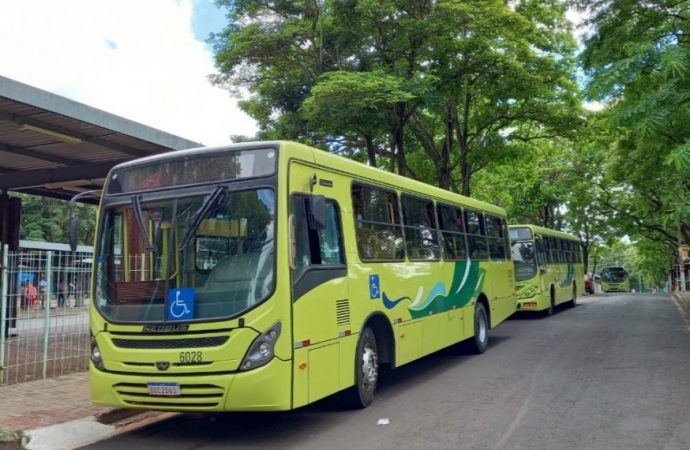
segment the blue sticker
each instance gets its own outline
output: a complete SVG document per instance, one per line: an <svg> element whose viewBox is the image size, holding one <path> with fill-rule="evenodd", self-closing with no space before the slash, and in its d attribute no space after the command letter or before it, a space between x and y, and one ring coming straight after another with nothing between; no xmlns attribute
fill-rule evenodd
<svg viewBox="0 0 690 450"><path fill-rule="evenodd" d="M168 297L167 320L186 320L194 318L195 294L195 288L183 288L181 289L170 289Z"/></svg>
<svg viewBox="0 0 690 450"><path fill-rule="evenodd" d="M371 275L369 276L370 298L372 299L376 299L380 298L381 294L380 289L379 275Z"/></svg>

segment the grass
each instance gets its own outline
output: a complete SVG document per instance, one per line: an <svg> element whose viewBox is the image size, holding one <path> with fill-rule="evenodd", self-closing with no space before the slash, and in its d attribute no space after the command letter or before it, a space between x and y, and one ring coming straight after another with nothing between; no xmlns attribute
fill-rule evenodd
<svg viewBox="0 0 690 450"><path fill-rule="evenodd" d="M0 441L14 440L22 438L24 434L23 431L19 430L5 430L0 428Z"/></svg>

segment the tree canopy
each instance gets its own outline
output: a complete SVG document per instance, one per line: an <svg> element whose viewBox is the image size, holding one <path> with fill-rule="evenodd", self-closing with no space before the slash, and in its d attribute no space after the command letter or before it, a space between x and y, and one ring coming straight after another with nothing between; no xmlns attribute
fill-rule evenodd
<svg viewBox="0 0 690 450"><path fill-rule="evenodd" d="M628 267L647 282L662 282L677 257L677 242L690 242L690 50L688 2L616 0L519 0L512 2L493 0L309 0L302 2L279 0L215 0L226 11L227 27L210 37L217 69L209 80L239 97L239 107L258 122L259 132L254 136L231 136L235 142L257 139L287 139L302 142L358 161L506 207L511 223L536 223L578 235L590 269L624 247ZM22 238L65 241L66 206L56 201L25 197ZM570 8L584 15L582 41L575 39L575 27L565 16ZM93 228L82 227L84 243L93 237ZM584 108L584 102L597 102L602 107L595 111ZM88 221L90 209L79 209Z"/></svg>

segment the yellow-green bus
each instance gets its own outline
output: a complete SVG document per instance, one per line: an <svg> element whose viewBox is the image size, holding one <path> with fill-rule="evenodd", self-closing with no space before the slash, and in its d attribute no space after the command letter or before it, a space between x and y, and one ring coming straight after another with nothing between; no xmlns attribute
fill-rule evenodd
<svg viewBox="0 0 690 450"><path fill-rule="evenodd" d="M90 312L91 350L90 375L92 403L116 407L176 411L269 411L294 409L340 392L354 407L367 407L375 396L380 364L396 368L458 342L480 354L487 349L489 330L513 314L517 305L505 210L300 144L279 141L247 143L171 152L118 165L110 171L100 201L95 248L92 304ZM71 222L71 236L79 225Z"/></svg>
<svg viewBox="0 0 690 450"><path fill-rule="evenodd" d="M567 302L571 307L576 307L578 295L584 292L584 270L579 240L574 236L548 228L532 225L510 225L510 235L517 288L517 309L521 311L539 311L548 316L552 315L556 306Z"/></svg>
<svg viewBox="0 0 690 450"><path fill-rule="evenodd" d="M611 266L609 267L604 267L600 273L602 291L606 293L609 292L630 292L630 281L628 273L623 267L617 266Z"/></svg>

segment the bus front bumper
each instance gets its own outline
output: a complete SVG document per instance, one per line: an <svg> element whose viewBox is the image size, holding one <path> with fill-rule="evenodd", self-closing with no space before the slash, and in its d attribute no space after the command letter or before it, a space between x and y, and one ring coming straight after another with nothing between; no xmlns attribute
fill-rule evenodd
<svg viewBox="0 0 690 450"><path fill-rule="evenodd" d="M91 398L95 405L132 409L187 412L238 411L281 411L291 409L291 380L292 362L275 359L265 366L246 372L206 375L202 373L191 375L174 376L170 374L163 376L135 374L116 374L100 371L90 363ZM162 392L174 395L155 395L150 393L149 388Z"/></svg>
<svg viewBox="0 0 690 450"><path fill-rule="evenodd" d="M536 296L523 299L517 299L517 311L539 311L547 308L549 304L545 304L541 294L534 295Z"/></svg>

